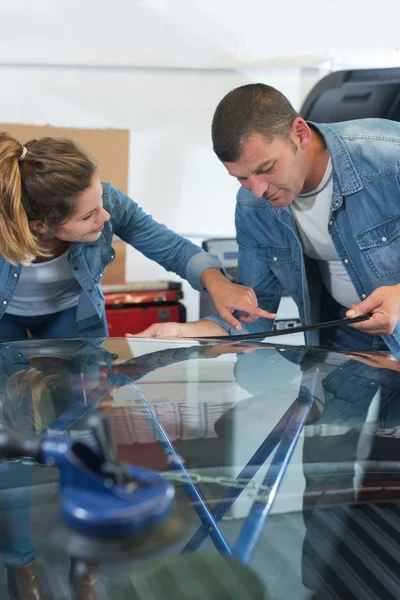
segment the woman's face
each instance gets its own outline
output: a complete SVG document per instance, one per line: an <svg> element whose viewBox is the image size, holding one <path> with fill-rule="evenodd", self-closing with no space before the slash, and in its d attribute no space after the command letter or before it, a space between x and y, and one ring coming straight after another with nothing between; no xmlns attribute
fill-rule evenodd
<svg viewBox="0 0 400 600"><path fill-rule="evenodd" d="M82 193L77 200L75 213L69 220L57 226L54 236L60 240L70 242L95 242L100 236L104 227L104 223L110 219L110 215L103 207L102 195L103 189L99 178L96 173L93 177L91 186Z"/></svg>

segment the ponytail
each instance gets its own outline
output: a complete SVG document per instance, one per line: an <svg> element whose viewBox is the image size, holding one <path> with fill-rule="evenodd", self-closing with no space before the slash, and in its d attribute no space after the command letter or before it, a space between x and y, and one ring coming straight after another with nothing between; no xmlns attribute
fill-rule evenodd
<svg viewBox="0 0 400 600"><path fill-rule="evenodd" d="M24 265L30 264L37 256L43 256L43 250L38 243L38 241L30 229L26 212L22 203L22 186L20 164L19 160L23 153L23 148L20 143L4 132L0 132L0 254L8 261L13 264L20 263Z"/></svg>

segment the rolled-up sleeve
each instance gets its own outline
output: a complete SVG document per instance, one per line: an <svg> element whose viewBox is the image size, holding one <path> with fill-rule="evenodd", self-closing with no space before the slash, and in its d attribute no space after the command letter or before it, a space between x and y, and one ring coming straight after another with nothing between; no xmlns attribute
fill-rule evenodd
<svg viewBox="0 0 400 600"><path fill-rule="evenodd" d="M186 278L194 289L200 291L204 291L200 278L203 271L208 268L216 268L220 270L224 273L224 270L221 262L217 256L202 251L194 255L188 262L186 273Z"/></svg>

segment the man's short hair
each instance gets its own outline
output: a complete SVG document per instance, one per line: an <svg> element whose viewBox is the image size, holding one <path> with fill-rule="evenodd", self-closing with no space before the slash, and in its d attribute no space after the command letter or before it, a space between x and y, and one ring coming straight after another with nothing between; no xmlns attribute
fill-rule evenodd
<svg viewBox="0 0 400 600"><path fill-rule="evenodd" d="M299 116L285 96L273 87L260 83L241 86L228 93L217 106L212 123L212 134L213 148L219 159L224 162L234 162L238 160L243 149L243 145L251 134L260 134L270 141L277 137L289 137L294 119Z"/></svg>

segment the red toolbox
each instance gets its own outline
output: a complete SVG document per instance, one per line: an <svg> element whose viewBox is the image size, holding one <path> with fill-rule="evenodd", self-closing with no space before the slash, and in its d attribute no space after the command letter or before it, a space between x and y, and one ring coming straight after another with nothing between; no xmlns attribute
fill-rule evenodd
<svg viewBox="0 0 400 600"><path fill-rule="evenodd" d="M186 322L186 310L183 304L178 301L182 298L181 284L177 282L161 281L152 282L139 282L103 285L102 287L105 299L106 311L106 316L110 337L123 337L127 333L139 333L154 323L171 321L176 322Z"/></svg>

